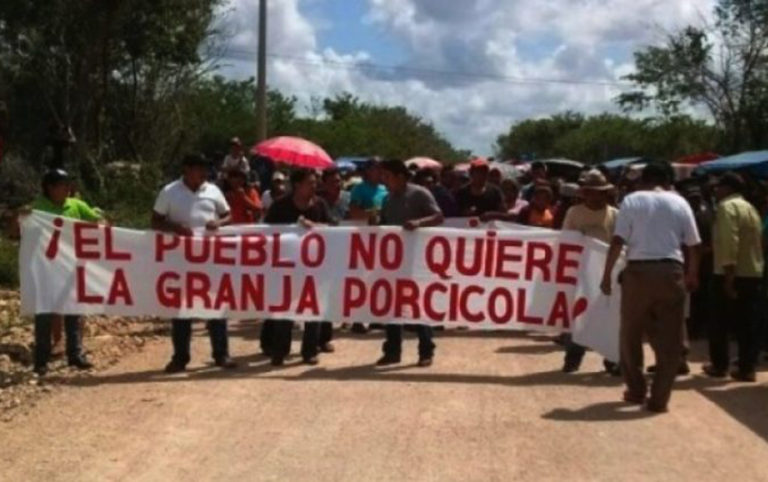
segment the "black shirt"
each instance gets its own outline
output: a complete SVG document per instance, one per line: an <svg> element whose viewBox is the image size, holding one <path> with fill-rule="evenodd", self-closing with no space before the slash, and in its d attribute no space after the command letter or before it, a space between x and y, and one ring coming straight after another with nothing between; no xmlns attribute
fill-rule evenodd
<svg viewBox="0 0 768 482"><path fill-rule="evenodd" d="M460 189L456 194L456 201L460 216L466 216L468 212L474 208L470 215L474 216L478 216L488 212L496 212L505 211L504 206L503 196L500 190L496 187L488 184L482 194L478 195L472 194L471 185L467 185Z"/></svg>
<svg viewBox="0 0 768 482"><path fill-rule="evenodd" d="M326 202L317 196L311 205L305 210L299 209L294 202L293 198L290 194L273 202L269 209L265 218L264 222L268 224L293 224L297 223L299 218L303 217L308 220L316 223L331 224L332 220Z"/></svg>

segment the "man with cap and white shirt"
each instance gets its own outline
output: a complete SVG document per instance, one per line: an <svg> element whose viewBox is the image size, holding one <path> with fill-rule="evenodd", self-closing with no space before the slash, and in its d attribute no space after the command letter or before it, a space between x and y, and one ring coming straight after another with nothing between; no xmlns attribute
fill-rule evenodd
<svg viewBox="0 0 768 482"><path fill-rule="evenodd" d="M230 141L230 152L223 160L221 168L221 175L224 176L229 172L235 170L243 172L248 175L250 168L249 163L244 154L242 142L238 137L233 137Z"/></svg>
<svg viewBox="0 0 768 482"><path fill-rule="evenodd" d="M183 177L165 186L158 195L154 206L152 218L152 229L172 233L181 236L192 236L194 229L205 229L212 232L229 223L230 219L230 209L224 196L217 186L206 181L209 163L203 155L189 155L184 158L183 167ZM190 360L191 327L192 319L174 319L172 323L173 357L164 370L169 373L183 372ZM226 319L208 320L207 325L212 347L214 361L217 366L224 368L235 368L236 364L229 359L228 339Z"/></svg>
<svg viewBox="0 0 768 482"><path fill-rule="evenodd" d="M606 262L601 288L605 295L611 295L614 268L626 245L628 263L620 278L622 294L621 309L620 348L621 368L627 388L624 394L624 401L635 404L645 404L649 412L666 412L672 388L680 363L680 350L685 319L686 291L694 291L698 285L699 249L701 242L692 209L682 196L662 189L671 182L668 167L663 163L651 162L644 168L641 179L642 190L629 195L624 200L616 220L616 227ZM656 367L649 399L647 386L643 371L643 338L648 337L656 357ZM684 263L683 246L688 255L687 271Z"/></svg>

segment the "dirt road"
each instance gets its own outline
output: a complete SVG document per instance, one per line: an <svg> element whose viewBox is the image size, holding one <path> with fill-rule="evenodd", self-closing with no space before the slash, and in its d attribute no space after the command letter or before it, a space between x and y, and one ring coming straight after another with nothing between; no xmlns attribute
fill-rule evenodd
<svg viewBox="0 0 768 482"><path fill-rule="evenodd" d="M763 374L758 385L713 382L698 376L681 379L668 415L654 416L616 402L621 393L620 381L598 373L601 360L589 353L581 374L561 375L561 352L550 341L521 335L451 332L440 335L435 366L426 370L415 367L415 339L406 340L403 366L378 370L371 365L379 355L381 332L360 336L340 335L337 354L323 356L321 367L301 366L296 358L279 370L257 356L256 328L251 325L233 326L232 350L246 366L234 372L223 373L207 366L208 346L200 331L195 335L193 369L185 375L167 376L158 371L169 356L170 342L153 342L115 367L57 390L29 414L0 425L0 479L10 481L93 480L159 481L242 480L382 481L387 480L491 481L594 480L768 480L768 378Z"/></svg>

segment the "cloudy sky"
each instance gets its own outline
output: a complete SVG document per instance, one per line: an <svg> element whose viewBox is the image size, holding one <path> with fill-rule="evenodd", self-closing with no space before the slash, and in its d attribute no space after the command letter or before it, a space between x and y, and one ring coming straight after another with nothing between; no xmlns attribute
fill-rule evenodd
<svg viewBox="0 0 768 482"><path fill-rule="evenodd" d="M391 105L402 105L431 122L457 147L470 149L480 154L490 154L495 138L517 120L545 116L570 109L590 113L616 109L613 99L627 86L620 78L632 70L632 52L645 45L662 41L666 33L684 25L706 23L715 0L269 0L268 85L298 97L307 105L312 96L329 96L346 90L367 101ZM229 77L242 78L256 75L258 0L232 0L219 16L228 34L227 52L222 72Z"/></svg>

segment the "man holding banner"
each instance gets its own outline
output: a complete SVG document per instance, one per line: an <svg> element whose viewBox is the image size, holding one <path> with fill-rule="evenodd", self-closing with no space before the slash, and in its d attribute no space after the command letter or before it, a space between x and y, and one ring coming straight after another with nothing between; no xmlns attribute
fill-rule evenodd
<svg viewBox="0 0 768 482"><path fill-rule="evenodd" d="M209 165L208 159L201 155L187 155L183 162L183 177L169 184L162 189L155 202L152 218L152 229L172 233L181 236L193 236L195 229L204 229L211 233L230 222L230 208L224 196L217 186L206 181ZM173 319L172 324L172 336L174 351L172 359L165 368L166 373L183 372L190 360L190 349L192 329L192 319ZM236 364L229 358L227 325L225 319L208 320L207 327L210 338L215 365L227 369L235 368Z"/></svg>
<svg viewBox="0 0 768 482"><path fill-rule="evenodd" d="M380 225L401 226L410 231L420 228L438 226L443 223L444 219L435 199L429 190L409 182L409 170L402 160L386 160L381 165L383 181L389 192L382 207ZM384 366L400 363L401 359L403 331L403 325L387 324L386 329L386 340L383 346L384 356L378 360L377 365ZM432 340L432 330L430 326L418 325L417 329L419 340L419 357L418 366L427 367L432 365L435 346Z"/></svg>

